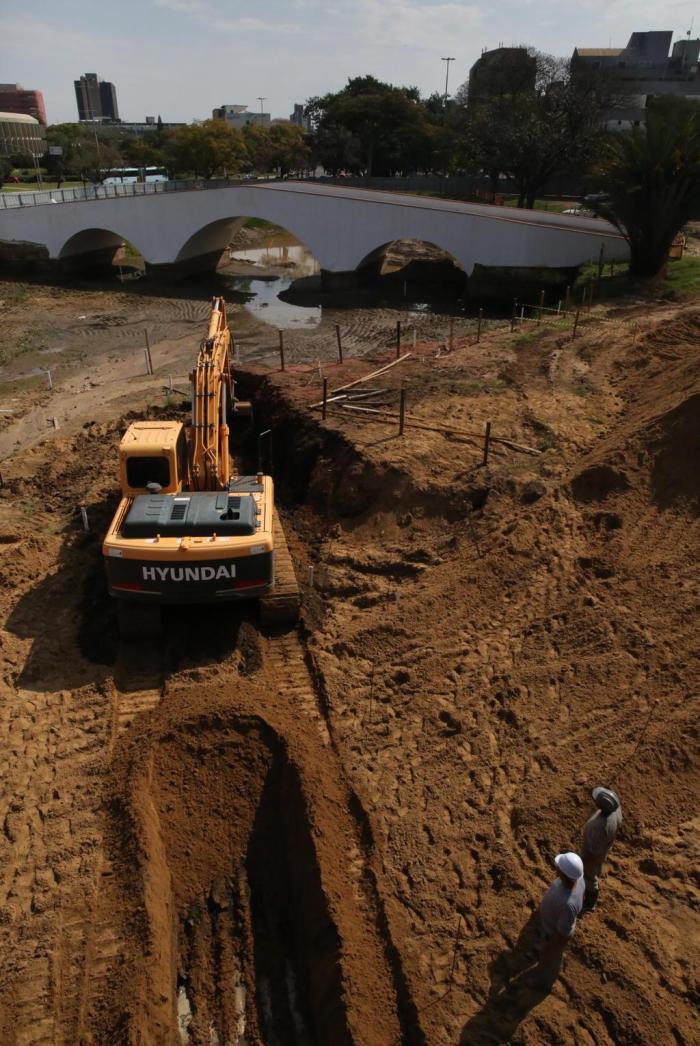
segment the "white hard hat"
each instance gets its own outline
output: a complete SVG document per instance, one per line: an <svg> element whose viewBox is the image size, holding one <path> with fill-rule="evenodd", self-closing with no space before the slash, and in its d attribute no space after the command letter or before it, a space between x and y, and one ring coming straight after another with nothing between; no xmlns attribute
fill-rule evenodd
<svg viewBox="0 0 700 1046"><path fill-rule="evenodd" d="M583 863L579 855L573 852L566 852L557 855L554 862L557 868L566 876L570 879L575 881L582 877L584 872Z"/></svg>

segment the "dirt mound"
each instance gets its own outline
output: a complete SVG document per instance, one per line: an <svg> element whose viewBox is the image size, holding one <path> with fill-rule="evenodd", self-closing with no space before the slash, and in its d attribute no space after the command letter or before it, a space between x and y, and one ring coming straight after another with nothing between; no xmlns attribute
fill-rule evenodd
<svg viewBox="0 0 700 1046"><path fill-rule="evenodd" d="M661 508L667 508L677 502L684 502L697 514L700 510L700 485L698 481L698 462L700 458L700 393L696 393L662 416L648 433L645 442L651 458L651 485L655 502Z"/></svg>

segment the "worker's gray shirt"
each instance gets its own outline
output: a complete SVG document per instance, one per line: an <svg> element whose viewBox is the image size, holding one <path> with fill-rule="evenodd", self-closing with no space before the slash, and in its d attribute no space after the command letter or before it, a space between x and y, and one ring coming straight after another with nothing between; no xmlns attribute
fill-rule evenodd
<svg viewBox="0 0 700 1046"><path fill-rule="evenodd" d="M583 829L582 852L584 856L588 854L601 858L605 858L615 839L622 822L622 812L620 808L607 816L599 809L589 818Z"/></svg>
<svg viewBox="0 0 700 1046"><path fill-rule="evenodd" d="M565 937L569 937L573 934L576 924L577 916L581 913L584 896L584 881L582 877L569 889L559 878L552 884L543 897L539 909L539 913L544 934L546 938L550 938L554 933L558 933Z"/></svg>

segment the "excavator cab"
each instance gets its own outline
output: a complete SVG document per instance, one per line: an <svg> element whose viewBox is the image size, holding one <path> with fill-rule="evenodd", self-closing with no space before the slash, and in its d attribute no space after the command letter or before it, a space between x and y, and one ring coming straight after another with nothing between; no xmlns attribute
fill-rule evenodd
<svg viewBox="0 0 700 1046"><path fill-rule="evenodd" d="M176 494L182 489L187 467L187 444L184 426L179 422L138 421L131 424L122 438L119 449L119 467L120 483L123 496L132 498L153 490L153 484L157 485L163 493Z"/></svg>

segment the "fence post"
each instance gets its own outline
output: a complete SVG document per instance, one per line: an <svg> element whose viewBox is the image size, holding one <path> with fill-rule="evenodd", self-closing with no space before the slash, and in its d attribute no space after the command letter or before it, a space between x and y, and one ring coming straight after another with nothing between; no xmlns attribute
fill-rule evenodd
<svg viewBox="0 0 700 1046"><path fill-rule="evenodd" d="M572 334L572 341L576 337L579 320L580 311L576 310L573 329Z"/></svg>
<svg viewBox="0 0 700 1046"><path fill-rule="evenodd" d="M327 416L327 404L328 384L328 380L325 376L323 379L323 390L322 413L322 419L325 420Z"/></svg>
<svg viewBox="0 0 700 1046"><path fill-rule="evenodd" d="M336 323L335 328L339 362L342 364L343 362L343 358L342 343L341 336L340 325Z"/></svg>
<svg viewBox="0 0 700 1046"><path fill-rule="evenodd" d="M84 505L79 506L84 531L88 533L90 529L87 511Z"/></svg>
<svg viewBox="0 0 700 1046"><path fill-rule="evenodd" d="M537 318L538 325L541 321L542 311L544 306L545 296L545 291L546 290L542 289L539 294Z"/></svg>
<svg viewBox="0 0 700 1046"><path fill-rule="evenodd" d="M399 425L399 436L403 436L404 432L405 416L405 388L402 387L400 391Z"/></svg>
<svg viewBox="0 0 700 1046"><path fill-rule="evenodd" d="M513 304L511 320L511 325L510 329L512 333L515 328L516 319L517 315L517 309L518 303L517 298L513 298Z"/></svg>
<svg viewBox="0 0 700 1046"><path fill-rule="evenodd" d="M490 446L491 430L491 422L487 420L486 424L483 453L482 468L487 465Z"/></svg>
<svg viewBox="0 0 700 1046"><path fill-rule="evenodd" d="M52 379L51 370L47 369L46 373L47 379L48 389L51 390L53 389L53 383Z"/></svg>
<svg viewBox="0 0 700 1046"><path fill-rule="evenodd" d="M604 243L601 243L600 248L599 254L597 275L598 281L601 277L603 272L604 258L604 254L605 248Z"/></svg>
<svg viewBox="0 0 700 1046"><path fill-rule="evenodd" d="M151 354L149 338L147 329L144 329L144 331L146 346L145 352L146 356L147 369L147 373L152 375L154 373L153 370L152 358Z"/></svg>
<svg viewBox="0 0 700 1046"><path fill-rule="evenodd" d="M412 347L415 351L416 348L417 340L417 329L415 325L415 323L413 327Z"/></svg>
<svg viewBox="0 0 700 1046"><path fill-rule="evenodd" d="M571 286L567 284L565 295L565 303L564 308L567 313L570 309L571 299Z"/></svg>
<svg viewBox="0 0 700 1046"><path fill-rule="evenodd" d="M284 342L284 337L282 329L278 329L279 342L280 364L281 371L285 370Z"/></svg>
<svg viewBox="0 0 700 1046"><path fill-rule="evenodd" d="M401 352L401 321L399 320L396 325L396 358L399 359Z"/></svg>
<svg viewBox="0 0 700 1046"><path fill-rule="evenodd" d="M480 341L482 323L483 315L483 308L479 308L478 313L477 330L477 334L476 341L478 345Z"/></svg>

